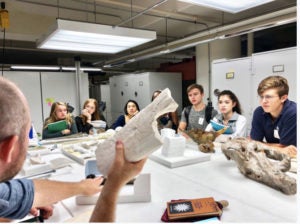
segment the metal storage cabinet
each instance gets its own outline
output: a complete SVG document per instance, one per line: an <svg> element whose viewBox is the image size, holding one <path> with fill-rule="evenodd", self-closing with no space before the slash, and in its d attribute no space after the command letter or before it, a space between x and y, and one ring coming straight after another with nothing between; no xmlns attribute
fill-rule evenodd
<svg viewBox="0 0 300 224"><path fill-rule="evenodd" d="M111 106L111 111L113 123L117 118L118 116L124 113L123 109L127 101L130 99L137 101L141 109L147 106L151 101L152 94L155 90L169 88L171 91L173 97L179 105L178 112L181 113L182 97L182 80L181 73L174 73L152 72L144 72L146 73L134 74L129 74L117 76L110 77L110 84Z"/></svg>

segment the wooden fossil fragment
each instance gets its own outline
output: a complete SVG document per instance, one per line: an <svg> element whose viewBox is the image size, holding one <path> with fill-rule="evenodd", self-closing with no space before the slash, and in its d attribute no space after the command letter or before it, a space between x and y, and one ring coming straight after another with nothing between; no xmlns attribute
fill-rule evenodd
<svg viewBox="0 0 300 224"><path fill-rule="evenodd" d="M235 161L239 169L242 174L249 178L267 185L275 189L279 190L288 195L296 194L296 179L286 174L286 173L290 168L290 156L279 151L269 146L256 141L251 140L244 138L237 138L228 141L221 146L222 151L225 155L227 159L231 159Z"/></svg>
<svg viewBox="0 0 300 224"><path fill-rule="evenodd" d="M213 141L220 135L224 133L226 130L226 128L224 128L217 131L216 132L210 131L211 132L204 131L201 129L193 129L185 131L181 130L181 134L188 138L190 138L195 142L198 144L199 151L206 153L215 153Z"/></svg>

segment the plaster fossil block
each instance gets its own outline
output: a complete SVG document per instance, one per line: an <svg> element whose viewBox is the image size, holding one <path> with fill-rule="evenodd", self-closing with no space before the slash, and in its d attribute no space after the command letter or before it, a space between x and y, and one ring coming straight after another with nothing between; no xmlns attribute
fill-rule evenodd
<svg viewBox="0 0 300 224"><path fill-rule="evenodd" d="M115 142L119 140L123 141L125 148L125 156L127 160L133 162L138 161L146 157L160 147L161 147L163 142L158 130L157 125L157 118L166 113L175 111L178 105L174 100L171 95L171 91L167 88L161 92L158 97L146 107L142 110L136 115L119 131L115 135L108 139L103 142L98 143L96 153L97 164L100 171L103 175L107 175L110 166L115 156Z"/></svg>
<svg viewBox="0 0 300 224"><path fill-rule="evenodd" d="M225 155L227 159L231 159L235 161L239 169L242 174L249 178L267 185L275 189L279 190L288 195L295 194L297 190L296 179L285 173L290 169L291 164L291 160L290 156L276 149L262 143L244 138L237 138L228 141L221 145L222 151Z"/></svg>

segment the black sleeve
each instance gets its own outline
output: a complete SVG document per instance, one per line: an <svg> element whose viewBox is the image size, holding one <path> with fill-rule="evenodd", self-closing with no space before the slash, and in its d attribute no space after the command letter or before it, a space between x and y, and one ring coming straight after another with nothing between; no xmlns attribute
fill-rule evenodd
<svg viewBox="0 0 300 224"><path fill-rule="evenodd" d="M89 134L90 129L94 127L90 124L89 123L83 124L83 121L81 117L77 116L75 119L76 124L78 132L85 133Z"/></svg>

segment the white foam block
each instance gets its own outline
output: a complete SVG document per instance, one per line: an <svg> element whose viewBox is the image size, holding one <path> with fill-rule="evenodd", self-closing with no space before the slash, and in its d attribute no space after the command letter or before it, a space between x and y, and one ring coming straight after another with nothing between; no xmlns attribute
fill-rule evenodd
<svg viewBox="0 0 300 224"><path fill-rule="evenodd" d="M123 187L118 198L118 203L126 203L143 202L147 202L151 201L151 176L149 173L145 173L139 175L134 182L133 186L131 185L127 185ZM76 204L81 205L95 205L99 197L99 194L96 194L92 196L77 196L76 199Z"/></svg>
<svg viewBox="0 0 300 224"><path fill-rule="evenodd" d="M211 156L211 154L209 153L203 153L199 151L191 150L186 148L183 156L173 157L167 157L161 154L159 150L157 151L156 151L149 156L150 159L157 162L170 168L172 168L189 165L210 160Z"/></svg>
<svg viewBox="0 0 300 224"><path fill-rule="evenodd" d="M176 137L164 137L163 144L161 152L164 156L169 157L175 157L182 156L184 155L185 145L186 140L185 139L183 136L178 136Z"/></svg>

